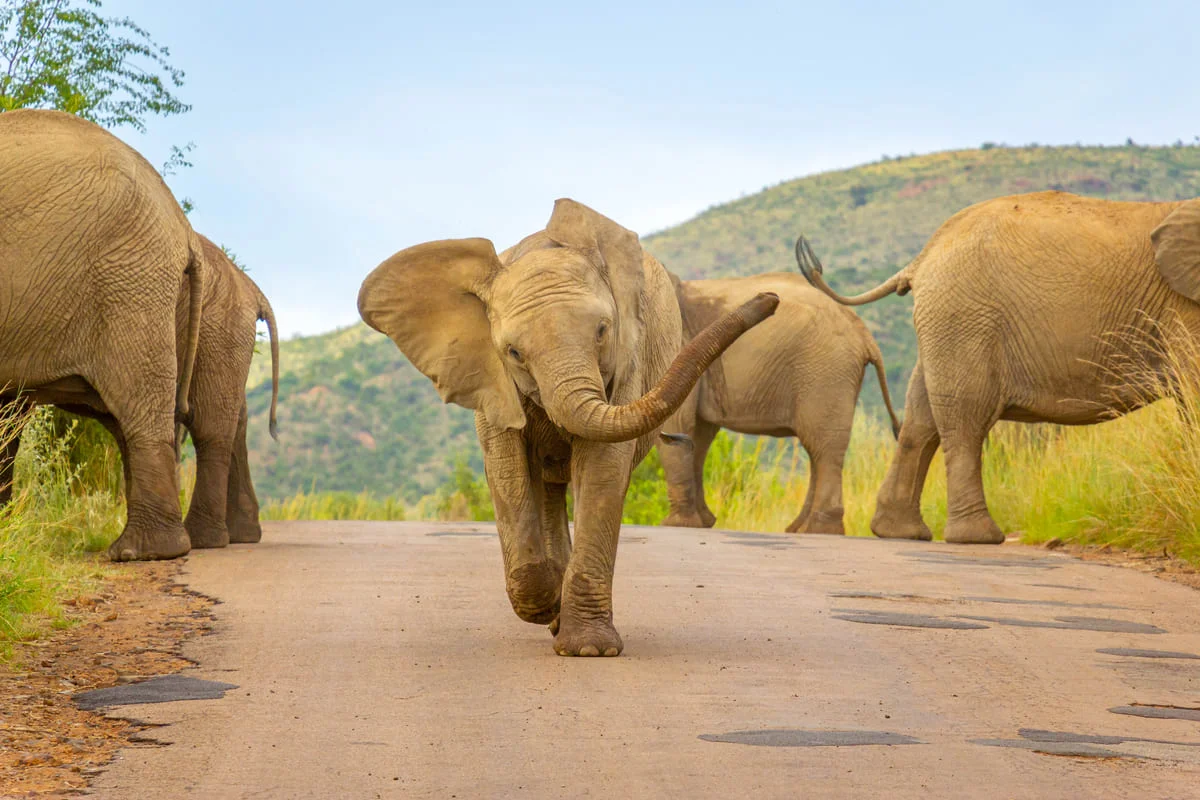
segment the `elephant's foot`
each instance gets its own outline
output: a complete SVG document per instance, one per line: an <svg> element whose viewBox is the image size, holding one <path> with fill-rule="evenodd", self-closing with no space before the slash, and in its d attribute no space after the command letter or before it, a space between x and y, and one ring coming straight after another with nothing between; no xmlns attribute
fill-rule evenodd
<svg viewBox="0 0 1200 800"><path fill-rule="evenodd" d="M551 624L551 631L554 635L554 649L559 656L578 656L589 657L604 656L611 657L620 655L623 649L623 641L609 618L599 618L581 619L575 616L569 616L563 613Z"/></svg>
<svg viewBox="0 0 1200 800"><path fill-rule="evenodd" d="M710 528L714 526L717 518L708 508L700 508L699 514L705 528Z"/></svg>
<svg viewBox="0 0 1200 800"><path fill-rule="evenodd" d="M261 524L256 521L248 521L244 522L236 522L227 524L230 544L251 544L261 542L262 534Z"/></svg>
<svg viewBox="0 0 1200 800"><path fill-rule="evenodd" d="M509 574L507 580L507 592L514 612L524 621L537 624L549 624L559 615L563 568L550 561L526 563L518 567Z"/></svg>
<svg viewBox="0 0 1200 800"><path fill-rule="evenodd" d="M891 507L879 504L870 526L873 533L880 538L931 541L933 537L931 531L921 518L919 510L906 507Z"/></svg>
<svg viewBox="0 0 1200 800"><path fill-rule="evenodd" d="M702 512L683 512L674 510L659 524L668 527L709 528L715 523L715 517L712 517L712 521L705 522Z"/></svg>
<svg viewBox="0 0 1200 800"><path fill-rule="evenodd" d="M843 520L843 512L839 510L834 512L813 512L803 519L797 518L785 531L789 533L835 535L846 535Z"/></svg>
<svg viewBox="0 0 1200 800"><path fill-rule="evenodd" d="M149 531L142 529L132 529L127 525L123 533L108 549L109 558L113 561L118 562L174 559L187 554L192 547L187 530L177 523Z"/></svg>
<svg viewBox="0 0 1200 800"><path fill-rule="evenodd" d="M999 544L1004 542L1005 536L993 519L986 513L965 517L948 519L945 531L945 541L949 543L972 544Z"/></svg>
<svg viewBox="0 0 1200 800"><path fill-rule="evenodd" d="M208 520L196 519L190 516L184 523L189 536L192 548L197 549L209 549L226 547L230 542L231 538L228 530L224 524Z"/></svg>

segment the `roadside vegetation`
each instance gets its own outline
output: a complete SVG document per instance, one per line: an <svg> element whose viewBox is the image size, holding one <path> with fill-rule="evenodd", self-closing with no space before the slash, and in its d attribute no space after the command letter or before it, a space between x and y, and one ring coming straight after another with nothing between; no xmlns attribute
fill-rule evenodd
<svg viewBox="0 0 1200 800"><path fill-rule="evenodd" d="M120 495L120 466L115 447L92 450L98 461L81 464L73 462L72 450L79 442L80 427L69 424L64 431L48 408L27 414L0 418L0 444L20 435L23 443L17 462L12 503L0 510L0 662L9 659L13 642L27 640L70 623L64 612L64 601L93 590L113 568L99 555L119 534L124 523L124 510ZM114 484L99 460L112 457L118 479ZM92 484L98 474L107 486Z"/></svg>

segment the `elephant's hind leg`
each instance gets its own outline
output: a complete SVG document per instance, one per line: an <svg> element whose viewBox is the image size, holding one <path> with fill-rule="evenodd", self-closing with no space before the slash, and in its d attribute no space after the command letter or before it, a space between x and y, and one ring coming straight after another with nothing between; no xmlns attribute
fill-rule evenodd
<svg viewBox="0 0 1200 800"><path fill-rule="evenodd" d="M909 382L902 425L894 457L877 497L876 509L871 524L872 533L881 538L932 540L932 533L921 517L920 500L930 464L940 443L940 439L927 392L922 364L918 361Z"/></svg>
<svg viewBox="0 0 1200 800"><path fill-rule="evenodd" d="M945 541L952 543L977 544L998 544L1004 541L1004 534L991 516L986 501L982 478L982 447L988 435L1001 413L980 380L973 387L970 381L955 381L950 395L937 395L931 404L941 437L946 464L948 502Z"/></svg>
<svg viewBox="0 0 1200 800"><path fill-rule="evenodd" d="M238 426L235 434L232 457L229 465L226 505L226 526L228 530L230 543L258 543L262 537L262 530L259 518L259 504L250 474L246 441L247 427L247 408L243 399L240 410Z"/></svg>
<svg viewBox="0 0 1200 800"><path fill-rule="evenodd" d="M193 548L221 548L230 544L230 534L226 524L226 513L229 485L228 480L233 451L232 442L224 438L210 438L203 436L194 436L196 455L196 477L192 500L184 523Z"/></svg>
<svg viewBox="0 0 1200 800"><path fill-rule="evenodd" d="M810 464L810 479L806 502L799 518L788 528L788 532L819 534L844 535L844 510L842 500L842 476L845 442L838 451L837 443L829 442L826 447L808 449Z"/></svg>
<svg viewBox="0 0 1200 800"><path fill-rule="evenodd" d="M695 452L694 467L694 484L696 488L696 498L697 510L704 527L709 528L715 526L716 516L707 505L704 481L704 469L708 452L721 427L702 419L697 422L694 441Z"/></svg>
<svg viewBox="0 0 1200 800"><path fill-rule="evenodd" d="M114 374L89 381L100 395L124 438L124 456L127 467L127 521L122 534L109 548L109 557L115 561L156 560L173 558L186 554L191 548L189 537L182 523L176 474L174 413L175 393L173 380L146 380L133 390L140 383ZM174 348L165 353L166 369L139 371L141 375L163 374L173 376Z"/></svg>

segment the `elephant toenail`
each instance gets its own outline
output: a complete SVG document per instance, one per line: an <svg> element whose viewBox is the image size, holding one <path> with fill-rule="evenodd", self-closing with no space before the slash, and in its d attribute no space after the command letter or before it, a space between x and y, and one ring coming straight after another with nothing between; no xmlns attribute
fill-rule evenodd
<svg viewBox="0 0 1200 800"><path fill-rule="evenodd" d="M598 648L592 645L587 645L580 649L579 654L581 656L593 657L599 655L599 651Z"/></svg>

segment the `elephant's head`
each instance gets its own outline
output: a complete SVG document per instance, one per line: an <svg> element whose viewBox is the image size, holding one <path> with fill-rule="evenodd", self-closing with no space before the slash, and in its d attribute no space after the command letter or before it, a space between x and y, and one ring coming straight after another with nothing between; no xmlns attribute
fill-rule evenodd
<svg viewBox="0 0 1200 800"><path fill-rule="evenodd" d="M1155 251L1156 262L1160 273L1171 288L1193 300L1200 301L1200 199L1183 203L1162 221L1150 235Z"/></svg>
<svg viewBox="0 0 1200 800"><path fill-rule="evenodd" d="M655 388L624 406L609 403L638 373L645 327L643 253L637 235L577 202L559 199L547 227L499 256L486 238L428 242L397 253L374 270L363 283L359 296L359 313L370 326L388 335L415 366L433 381L443 399L481 412L493 427L517 430L525 425L522 395L544 407L553 422L571 434L589 440L614 442L637 438L659 427L682 402L707 365L748 328L772 314L779 299L762 295L687 345Z"/></svg>

